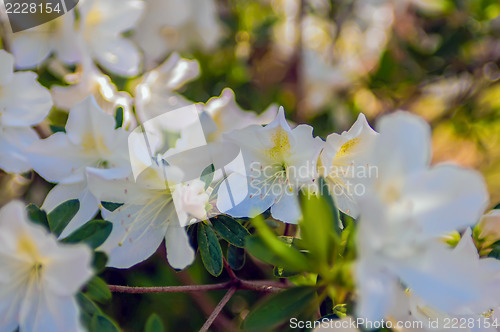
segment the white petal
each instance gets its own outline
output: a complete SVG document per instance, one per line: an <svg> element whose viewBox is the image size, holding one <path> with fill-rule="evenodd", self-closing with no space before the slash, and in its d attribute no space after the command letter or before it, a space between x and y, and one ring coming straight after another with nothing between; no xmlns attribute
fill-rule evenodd
<svg viewBox="0 0 500 332"><path fill-rule="evenodd" d="M104 250L109 256L108 266L119 268L128 268L145 260L151 256L158 248L165 236L166 232L166 226L146 220L141 219L141 208L143 213L148 213L143 206L131 205L123 205L117 209L108 216L108 220L113 223L113 229L111 234L99 250ZM166 221L167 216L161 215L158 218Z"/></svg>
<svg viewBox="0 0 500 332"><path fill-rule="evenodd" d="M7 172L18 173L28 172L31 168L31 164L28 157L28 153L26 151L27 147L39 139L38 136L34 130L30 128L5 128L0 127L0 151L3 151L0 155L0 168Z"/></svg>
<svg viewBox="0 0 500 332"><path fill-rule="evenodd" d="M226 213L234 217L253 217L267 210L274 202L277 197L271 192L264 196L266 190L250 185L249 180L246 176L241 175L237 173L231 173L221 184L218 192L217 207L222 213Z"/></svg>
<svg viewBox="0 0 500 332"><path fill-rule="evenodd" d="M44 332L48 331L55 332L78 331L83 331L80 321L78 305L73 297L66 296L62 297L56 296L45 292L37 293L33 292L31 296L27 298L23 305L20 315L20 331Z"/></svg>
<svg viewBox="0 0 500 332"><path fill-rule="evenodd" d="M356 310L357 316L373 322L378 321L386 317L387 310L391 307L397 284L397 280L388 274L382 272L374 267L370 262L362 261L358 263L356 272L359 297Z"/></svg>
<svg viewBox="0 0 500 332"><path fill-rule="evenodd" d="M8 85L2 86L0 97L0 104L2 108L1 120L3 125L12 126L30 126L38 124L45 119L53 105L52 99L49 91L38 83L36 79L37 75L32 72L16 72Z"/></svg>
<svg viewBox="0 0 500 332"><path fill-rule="evenodd" d="M84 180L85 167L93 163L93 160L81 152L82 149L72 143L66 133L58 132L45 139L33 143L27 151L28 157L35 171L50 182L56 182L71 183L80 182Z"/></svg>
<svg viewBox="0 0 500 332"><path fill-rule="evenodd" d="M297 192L285 192L281 198L279 198L278 202L274 204L271 208L271 213L274 218L284 222L289 223L296 224L301 216L301 212L297 195Z"/></svg>
<svg viewBox="0 0 500 332"><path fill-rule="evenodd" d="M9 83L11 80L13 76L14 62L14 57L10 54L3 50L0 50L0 85L4 85Z"/></svg>
<svg viewBox="0 0 500 332"><path fill-rule="evenodd" d="M379 120L377 128L381 135L378 136L375 149L373 153L376 163L380 168L380 176L386 178L392 178L396 176L404 176L416 171L424 169L428 164L430 159L431 137L430 127L422 118L406 112L399 111L392 114L384 116Z"/></svg>
<svg viewBox="0 0 500 332"><path fill-rule="evenodd" d="M165 237L167 253L167 258L170 265L176 269L182 270L192 263L194 260L195 253L189 242L189 238L188 237L185 229L181 227L171 226L167 230Z"/></svg>
<svg viewBox="0 0 500 332"><path fill-rule="evenodd" d="M14 34L14 38L12 40L12 51L16 59L16 68L21 69L26 69L33 68L47 59L52 51L52 43L49 38L48 32L44 31L38 31L35 29L27 31L21 32Z"/></svg>
<svg viewBox="0 0 500 332"><path fill-rule="evenodd" d="M479 173L452 165L441 165L410 179L404 191L406 196L411 202L414 215L420 222L425 232L439 236L446 232L476 224L479 220L488 202L488 192L483 179Z"/></svg>
<svg viewBox="0 0 500 332"><path fill-rule="evenodd" d="M94 55L98 63L108 70L116 74L127 77L132 77L138 75L141 61L141 56L136 46L130 41L124 38L112 36L111 38L102 37L99 41L92 45Z"/></svg>
<svg viewBox="0 0 500 332"><path fill-rule="evenodd" d="M86 245L83 244L69 245L57 243L51 248L46 248L43 253L51 260L44 265L43 278L44 286L53 293L62 296L71 296L76 294L93 275L92 266L92 259L93 257L91 249Z"/></svg>

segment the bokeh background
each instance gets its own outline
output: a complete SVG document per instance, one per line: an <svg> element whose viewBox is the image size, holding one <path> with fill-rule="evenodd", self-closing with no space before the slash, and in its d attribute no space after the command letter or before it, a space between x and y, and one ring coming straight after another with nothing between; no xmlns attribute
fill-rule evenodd
<svg viewBox="0 0 500 332"><path fill-rule="evenodd" d="M433 127L433 162L451 161L480 170L486 178L493 206L500 202L500 3L496 0L240 0L192 0L186 1L164 0L168 13L158 18L154 0L147 0L148 8L137 30L129 33L147 55L144 70L153 68L160 63L174 50L187 59L195 59L200 63L201 75L176 91L193 102L206 102L227 87L234 91L237 103L244 109L261 113L271 104L283 105L289 119L297 123L308 123L314 126L316 135L325 137L333 131L340 132L349 128L359 112L363 112L372 124L383 114L398 109L408 110L424 117ZM213 291L205 293L150 294L146 295L115 294L111 302L103 305L105 312L115 319L125 331L141 331L148 317L154 312L159 315L168 331L194 331L200 328L225 291ZM225 272L218 278L213 278L204 270L199 257L194 265L182 272L176 272L166 263L164 248L160 247L159 251L148 261L126 271L108 269L103 278L110 284L152 286L211 283L227 280ZM34 174L16 175L0 173L0 205L17 196L40 205L51 186ZM213 326L213 330L236 330L240 321L263 295L248 291L238 291ZM272 269L247 256L246 265L238 274L243 278L254 279L272 278ZM42 84L49 88L64 83L52 69L49 62L37 69ZM119 89L133 93L138 80L122 78L105 72ZM48 120L37 128L42 134L50 126L60 125L65 113L55 108ZM163 24L156 44L142 43L155 19ZM175 23L175 13L183 10L187 19Z"/></svg>

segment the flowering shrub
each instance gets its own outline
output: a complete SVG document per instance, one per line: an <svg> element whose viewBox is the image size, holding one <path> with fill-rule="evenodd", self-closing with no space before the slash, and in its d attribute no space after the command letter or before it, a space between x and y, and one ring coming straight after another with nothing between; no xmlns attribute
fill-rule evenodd
<svg viewBox="0 0 500 332"><path fill-rule="evenodd" d="M498 41L500 5L495 2L409 1L266 1L80 0L75 8L49 22L16 33L9 23L9 6L0 7L2 23L0 65L0 331L89 331L252 330L429 330L454 328L496 330L500 325L500 215L494 205L498 199L499 49ZM254 111L243 110L237 101Z"/></svg>

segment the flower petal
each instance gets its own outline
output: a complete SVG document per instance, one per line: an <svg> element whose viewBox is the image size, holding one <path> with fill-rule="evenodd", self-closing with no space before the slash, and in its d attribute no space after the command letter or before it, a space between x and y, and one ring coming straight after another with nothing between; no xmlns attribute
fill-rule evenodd
<svg viewBox="0 0 500 332"><path fill-rule="evenodd" d="M173 268L182 270L192 263L194 260L195 253L189 242L189 238L188 237L185 229L181 227L174 226L170 226L167 230L165 237L166 246L167 252L167 258L170 264Z"/></svg>

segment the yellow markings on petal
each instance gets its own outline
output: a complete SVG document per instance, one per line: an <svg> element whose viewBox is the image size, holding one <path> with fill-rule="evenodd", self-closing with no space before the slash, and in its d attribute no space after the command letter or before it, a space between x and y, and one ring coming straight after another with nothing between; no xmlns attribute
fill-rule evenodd
<svg viewBox="0 0 500 332"><path fill-rule="evenodd" d="M354 147L360 143L360 138L355 138L350 140L349 140L343 144L337 153L336 153L335 157L342 157L351 154Z"/></svg>
<svg viewBox="0 0 500 332"><path fill-rule="evenodd" d="M285 158L291 156L291 147L288 134L285 130L279 127L271 136L271 140L273 144L271 148L265 151L266 155L270 158L276 161L281 161Z"/></svg>
<svg viewBox="0 0 500 332"><path fill-rule="evenodd" d="M103 20L103 18L101 12L98 10L91 10L86 17L86 24L90 26L95 26L100 24Z"/></svg>
<svg viewBox="0 0 500 332"><path fill-rule="evenodd" d="M104 141L103 137L99 135L95 135L91 133L86 133L83 138L82 142L82 146L84 150L84 152L91 153L98 151L102 153L111 153L105 144Z"/></svg>
<svg viewBox="0 0 500 332"><path fill-rule="evenodd" d="M26 255L34 259L36 259L40 258L40 255L37 247L35 243L32 238L28 235L27 234L23 234L18 238L17 245L17 253L21 255Z"/></svg>
<svg viewBox="0 0 500 332"><path fill-rule="evenodd" d="M41 275L45 261L45 259L41 256L37 247L31 236L27 234L23 234L18 238L17 245L17 254L25 259L27 259L26 263L29 267L29 269L26 276L32 281L36 281L40 280Z"/></svg>

